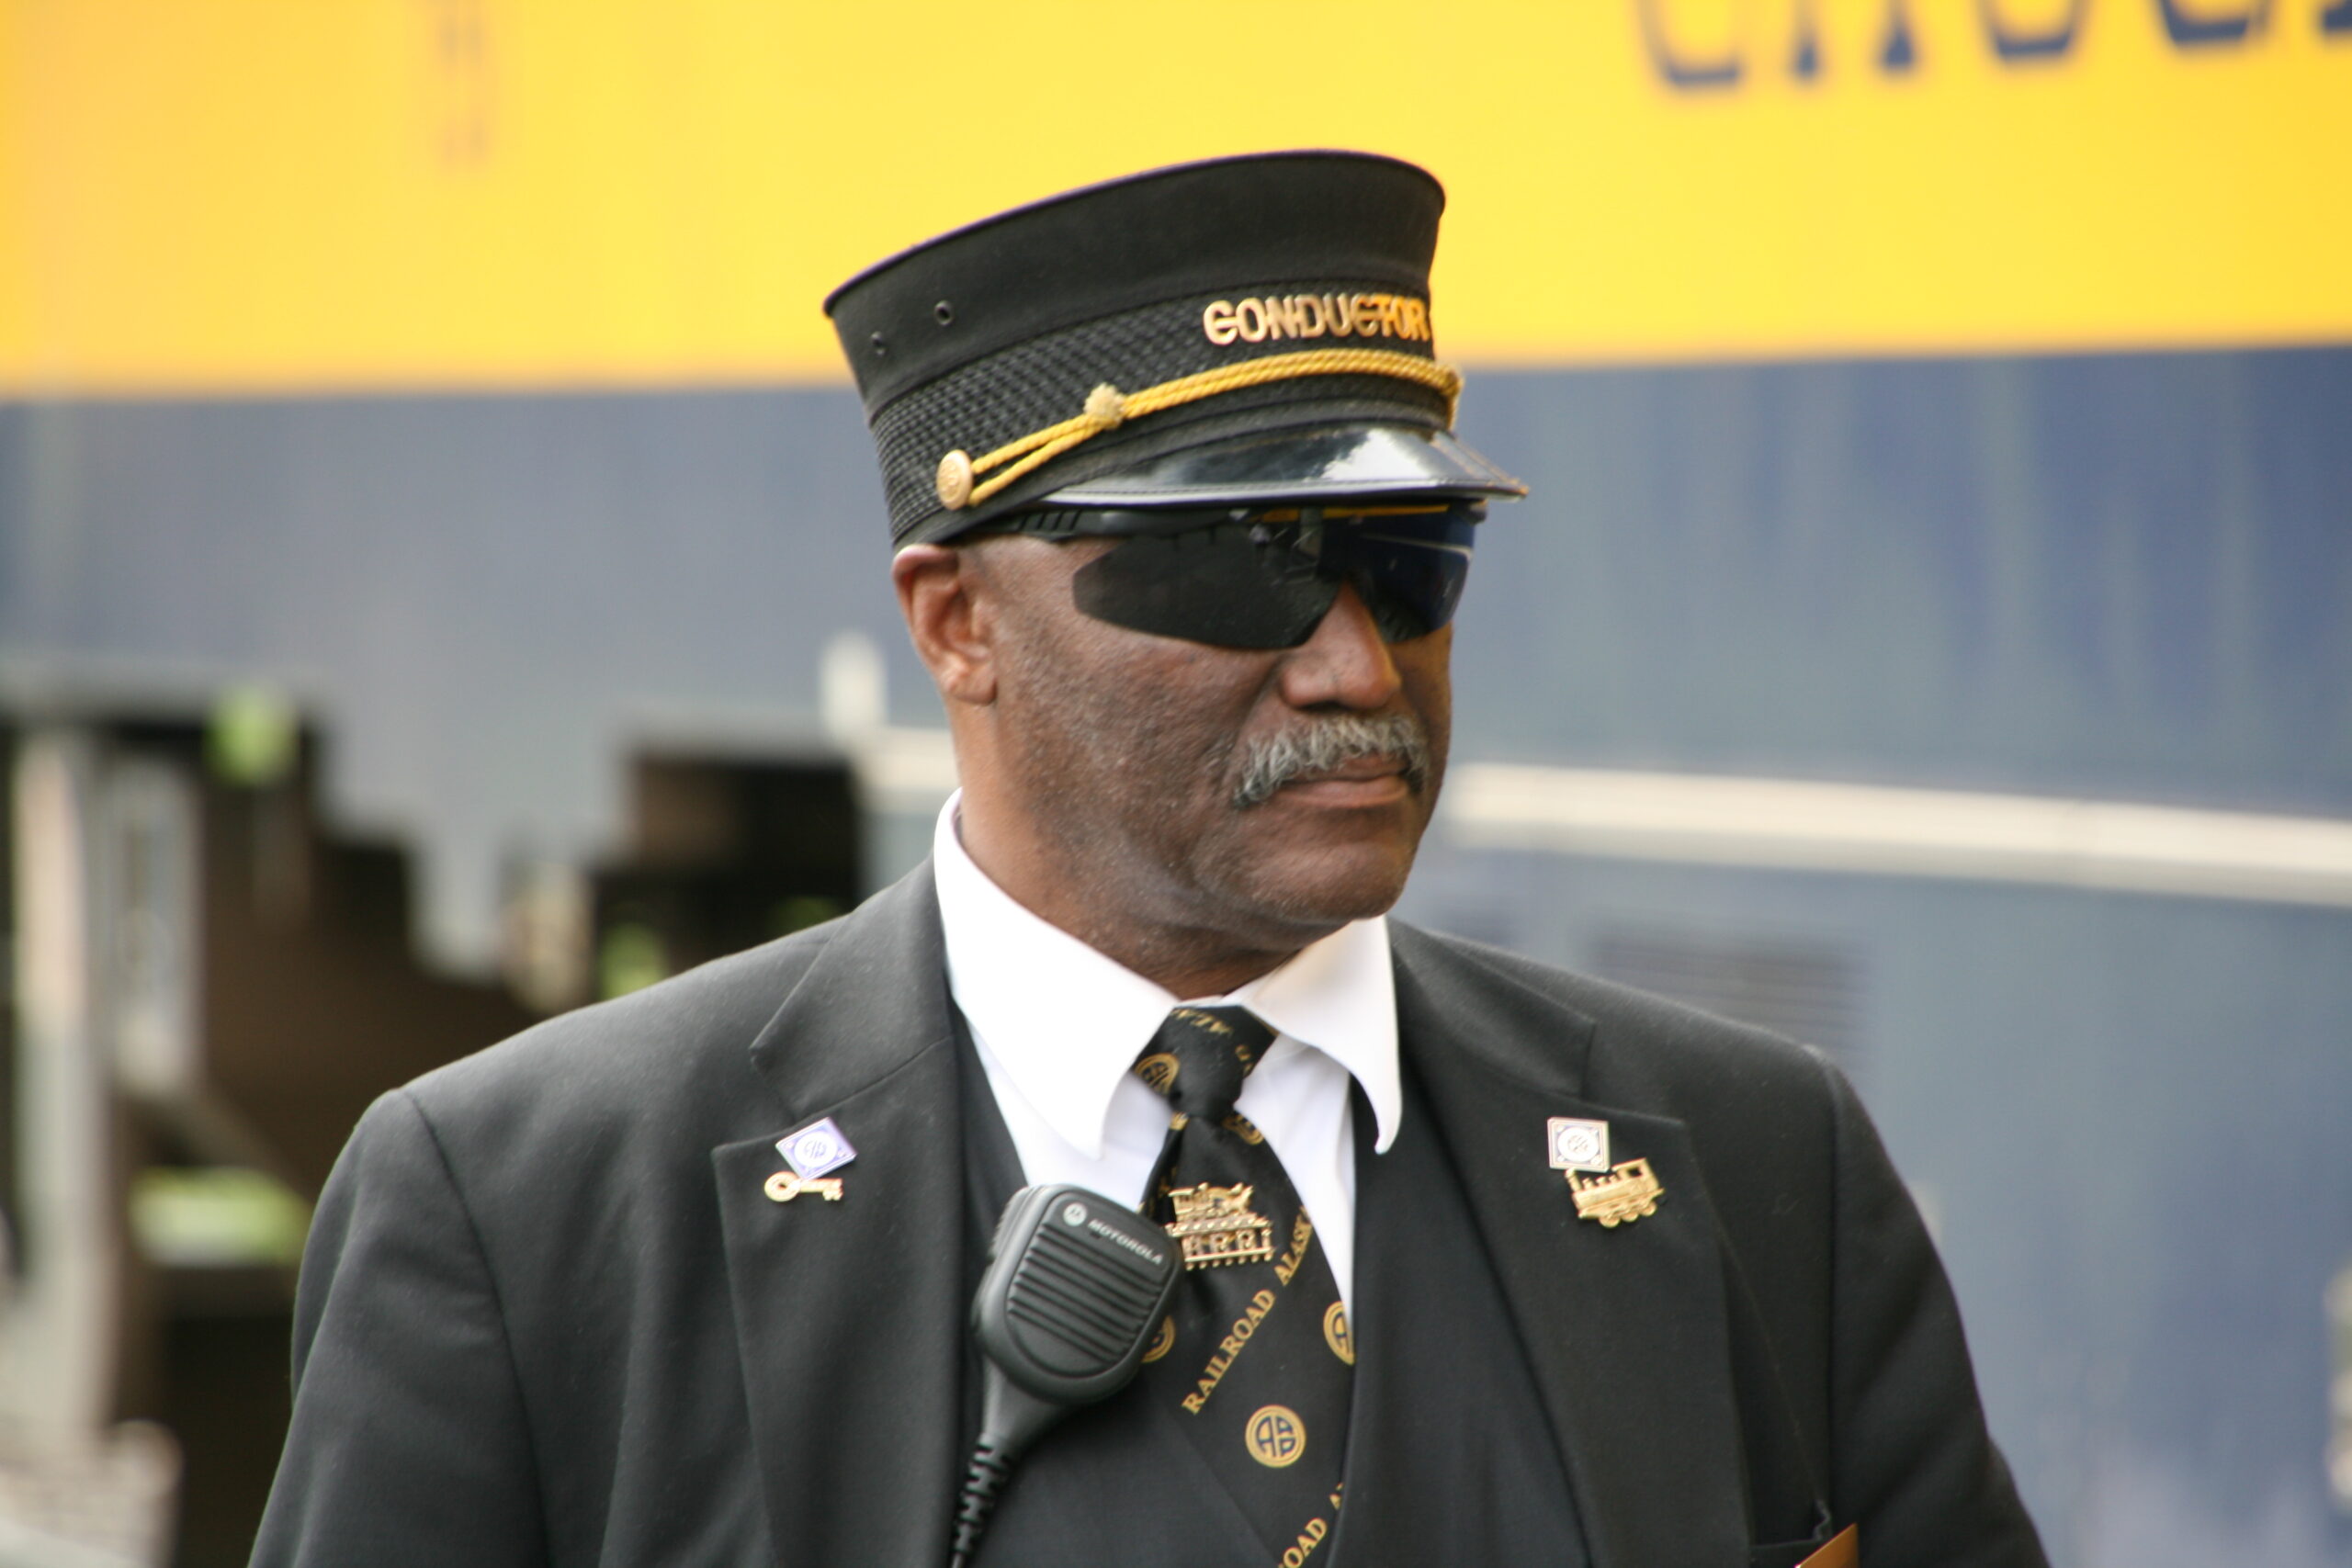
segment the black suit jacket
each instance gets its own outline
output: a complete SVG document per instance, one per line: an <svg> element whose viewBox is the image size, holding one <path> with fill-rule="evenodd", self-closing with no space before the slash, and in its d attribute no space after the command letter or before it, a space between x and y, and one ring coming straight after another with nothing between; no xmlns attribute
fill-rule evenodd
<svg viewBox="0 0 2352 1568"><path fill-rule="evenodd" d="M296 1323L294 1421L254 1559L266 1568L522 1564L941 1564L968 1435L959 1430L966 1238L957 1058L927 868L840 920L546 1024L381 1099L361 1122L322 1195L303 1269ZM1869 1564L2036 1565L2042 1556L1984 1427L1952 1298L1916 1213L1848 1085L1815 1052L1647 997L1401 925L1393 928L1401 1041L1453 1155L1555 1427L1596 1568L1700 1568L1802 1556L1751 1548L1804 1529L1816 1492L1839 1526L1857 1521ZM1608 1120L1615 1159L1647 1156L1667 1194L1655 1215L1611 1231L1577 1219L1543 1135L1555 1114ZM766 1198L779 1135L831 1115L856 1148L841 1202ZM1411 1499L1351 1492L1336 1551L1345 1565L1379 1563L1380 1514Z"/></svg>

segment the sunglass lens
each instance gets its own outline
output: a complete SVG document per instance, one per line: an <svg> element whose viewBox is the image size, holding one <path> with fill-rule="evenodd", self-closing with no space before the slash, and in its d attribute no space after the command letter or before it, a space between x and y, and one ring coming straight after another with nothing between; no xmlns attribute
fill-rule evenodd
<svg viewBox="0 0 2352 1568"><path fill-rule="evenodd" d="M1073 583L1075 604L1091 617L1148 633L1245 650L1295 648L1310 638L1336 599L1340 582L1353 583L1385 640L1396 643L1426 636L1451 621L1465 581L1477 509L1458 506L1419 513L1366 513L1322 520L1301 519L1295 510L1168 533L1130 536L1077 571Z"/></svg>
<svg viewBox="0 0 2352 1568"><path fill-rule="evenodd" d="M1267 649L1295 647L1307 639L1337 597L1339 579L1316 571L1313 558L1301 558L1285 533L1225 525L1166 536L1129 537L1078 570L1072 581L1076 607L1091 617L1138 631L1235 649Z"/></svg>
<svg viewBox="0 0 2352 1568"><path fill-rule="evenodd" d="M1348 544L1346 574L1366 604L1383 637L1393 644L1428 635L1451 622L1467 578L1468 548L1360 535Z"/></svg>

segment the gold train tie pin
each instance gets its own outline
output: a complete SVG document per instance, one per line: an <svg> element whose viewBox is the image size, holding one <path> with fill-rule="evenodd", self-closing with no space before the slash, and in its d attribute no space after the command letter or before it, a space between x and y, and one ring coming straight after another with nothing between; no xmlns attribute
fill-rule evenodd
<svg viewBox="0 0 2352 1568"><path fill-rule="evenodd" d="M1163 1228L1180 1246L1183 1265L1188 1269L1272 1260L1270 1222L1250 1207L1254 1187L1250 1184L1224 1187L1204 1183L1168 1192L1176 1218Z"/></svg>

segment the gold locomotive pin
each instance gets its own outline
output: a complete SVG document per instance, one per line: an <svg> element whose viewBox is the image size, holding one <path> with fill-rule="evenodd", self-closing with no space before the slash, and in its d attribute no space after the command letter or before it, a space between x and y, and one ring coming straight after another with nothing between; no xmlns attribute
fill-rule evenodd
<svg viewBox="0 0 2352 1568"><path fill-rule="evenodd" d="M1664 1192L1646 1158L1636 1158L1614 1165L1606 1176L1582 1177L1571 1170L1566 1173L1579 1219L1598 1221L1604 1228L1613 1228L1654 1213Z"/></svg>

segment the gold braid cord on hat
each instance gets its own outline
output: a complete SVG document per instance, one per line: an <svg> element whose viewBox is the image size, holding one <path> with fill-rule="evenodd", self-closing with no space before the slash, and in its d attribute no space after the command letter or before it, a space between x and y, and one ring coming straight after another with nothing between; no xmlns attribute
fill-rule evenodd
<svg viewBox="0 0 2352 1568"><path fill-rule="evenodd" d="M940 458L935 483L939 501L951 512L984 502L1029 472L1085 442L1134 418L1193 402L1214 395L1279 381L1320 375L1383 375L1436 389L1447 400L1449 428L1463 377L1454 367L1415 355L1393 351L1349 348L1315 350L1269 355L1180 378L1128 394L1106 384L1094 389L1082 413L1008 443L975 459L958 448Z"/></svg>

